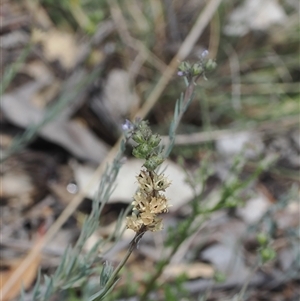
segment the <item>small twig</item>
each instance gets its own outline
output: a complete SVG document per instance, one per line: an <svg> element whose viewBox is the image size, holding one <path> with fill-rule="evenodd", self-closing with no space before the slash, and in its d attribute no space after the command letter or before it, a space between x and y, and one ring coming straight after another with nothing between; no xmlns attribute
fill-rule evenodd
<svg viewBox="0 0 300 301"><path fill-rule="evenodd" d="M241 290L238 296L238 301L243 301L243 298L246 291L251 281L251 279L256 272L260 266L260 265L258 262L253 269L248 276L248 277L244 284L243 285Z"/></svg>
<svg viewBox="0 0 300 301"><path fill-rule="evenodd" d="M168 25L170 33L170 36L173 42L180 42L181 38L180 37L180 33L179 26L176 14L173 7L173 1L169 0L164 0L164 5L167 17Z"/></svg>
<svg viewBox="0 0 300 301"><path fill-rule="evenodd" d="M238 55L230 44L227 44L227 47L225 47L225 50L229 58L230 70L231 70L232 90L232 98L231 98L233 109L238 113L241 109L241 100L240 98L241 94L241 90L240 67Z"/></svg>
<svg viewBox="0 0 300 301"><path fill-rule="evenodd" d="M248 128L244 130L242 129L238 130L230 129L214 130L210 132L209 131L205 132L200 132L189 134L176 134L175 145L181 145L198 144L204 142L212 141L221 139L225 136L232 135L247 131L248 132L258 133L267 132L274 132L278 133L278 123L280 123L280 127L281 129L294 126L299 125L299 120L298 115L294 117L290 117L283 119L279 121L269 121L263 122L257 126L252 128ZM162 140L162 144L165 145L168 143L169 137L167 136L161 136Z"/></svg>
<svg viewBox="0 0 300 301"><path fill-rule="evenodd" d="M216 58L219 47L220 41L220 31L221 33L220 24L220 17L218 11L216 11L216 12L210 23L210 34L209 45L208 49L211 57Z"/></svg>
<svg viewBox="0 0 300 301"><path fill-rule="evenodd" d="M32 49L33 46L30 42L21 53L20 55L14 63L6 68L4 74L3 74L0 86L0 96L3 95L6 89L9 85L19 70Z"/></svg>
<svg viewBox="0 0 300 301"><path fill-rule="evenodd" d="M166 67L165 63L162 61L154 54L140 41L136 39L131 36L127 27L126 21L118 4L116 1L108 1L110 8L110 12L116 26L116 28L119 34L120 39L122 40L124 44L131 48L135 49L143 58L143 59L149 61L159 72L163 73Z"/></svg>
<svg viewBox="0 0 300 301"><path fill-rule="evenodd" d="M174 73L177 68L179 63L187 57L193 48L202 33L214 14L222 0L211 0L205 7L202 12L199 16L195 24L190 32L182 44L180 48L175 56L165 70L158 82L141 109L135 115L143 117L147 115L151 109L155 104L169 82L171 80Z"/></svg>

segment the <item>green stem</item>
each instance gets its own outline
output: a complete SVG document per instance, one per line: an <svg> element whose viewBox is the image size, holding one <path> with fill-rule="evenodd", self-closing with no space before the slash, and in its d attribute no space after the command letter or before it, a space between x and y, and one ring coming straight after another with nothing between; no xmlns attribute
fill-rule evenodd
<svg viewBox="0 0 300 301"><path fill-rule="evenodd" d="M2 78L2 80L0 86L0 96L2 96L9 85L17 73L20 69L25 60L29 54L32 48L33 47L31 43L29 43L22 52L20 56L17 59L11 66L7 67Z"/></svg>
<svg viewBox="0 0 300 301"><path fill-rule="evenodd" d="M238 301L243 301L243 298L246 291L248 287L252 277L256 272L260 266L260 265L261 264L257 263L249 275L242 288L238 296Z"/></svg>
<svg viewBox="0 0 300 301"><path fill-rule="evenodd" d="M187 87L184 93L183 101L181 102L177 101L177 105L181 104L179 113L176 119L174 116L173 124L172 133L169 133L169 141L168 145L164 154L164 157L167 158L170 154L175 142L176 135L176 131L186 110L188 107L194 96L195 85L192 79L191 81L187 83Z"/></svg>
<svg viewBox="0 0 300 301"><path fill-rule="evenodd" d="M102 294L98 296L99 297L95 300L102 300L102 299L107 293L114 284L118 275L120 271L126 263L129 258L131 254L138 244L141 238L142 238L146 231L142 228L139 232L136 233L134 237L130 243L129 247L126 254L122 260L111 275L109 279L106 284Z"/></svg>
<svg viewBox="0 0 300 301"><path fill-rule="evenodd" d="M171 253L167 258L160 261L157 268L155 273L151 278L146 285L146 288L140 299L140 301L148 301L148 297L149 293L153 290L155 283L162 273L165 267L170 261L170 260L174 254L175 254L182 243L186 238L188 236L184 235L182 235L179 237L180 238L175 240L175 245L173 248ZM189 219L185 227L184 231L181 232L186 234L189 230L196 215L194 213Z"/></svg>

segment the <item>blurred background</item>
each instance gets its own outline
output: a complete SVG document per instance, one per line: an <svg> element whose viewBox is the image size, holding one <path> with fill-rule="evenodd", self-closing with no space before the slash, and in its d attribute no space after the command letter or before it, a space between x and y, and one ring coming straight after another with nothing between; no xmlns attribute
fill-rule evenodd
<svg viewBox="0 0 300 301"><path fill-rule="evenodd" d="M91 210L91 202L98 187L99 175L87 191L83 190L99 166L107 164L120 135L124 120L140 116L149 120L152 130L167 139L176 101L185 88L184 80L177 75L176 65L182 59L196 63L205 49L218 65L215 71L198 80L194 98L178 129L178 135L165 172L173 184L167 193L173 206L165 222L165 228L174 227L191 212L190 202L197 196L199 168L205 163L209 174L205 183L205 198L200 202L214 202L229 179L248 182L232 200L235 208L216 211L183 245L182 252L174 258L160 281L164 284L153 300L231 300L249 278L251 286L244 300L299 300L299 193L300 139L299 120L300 64L299 49L300 41L299 0L264 0L225 1L133 0L121 1L83 0L63 1L45 0L1 1L1 112L0 116L1 178L1 287L5 284L38 240L77 196L81 198L78 208L46 245L41 253L30 265L22 277L29 296L39 266L43 273L53 274L66 247L74 243L80 232L83 219ZM126 268L133 287L129 286L124 276L110 300L137 300L145 279L153 271L163 249L164 233L146 234L139 248ZM105 207L100 229L84 248L89 249L93 241L111 235L120 211L131 203L141 162L131 157L130 148L126 152L126 161L117 180L117 187ZM276 254L266 266L253 272L259 247L255 234L265 232ZM73 288L52 300L83 300L94 289L87 285L83 288ZM114 263L119 262L132 234L126 231L116 250L104 257ZM14 300L19 294L19 287L11 289L11 295L3 300ZM189 44L187 38L198 28L195 44ZM97 274L86 282L96 285ZM184 44L185 56L179 54ZM263 172L255 173L263 164Z"/></svg>

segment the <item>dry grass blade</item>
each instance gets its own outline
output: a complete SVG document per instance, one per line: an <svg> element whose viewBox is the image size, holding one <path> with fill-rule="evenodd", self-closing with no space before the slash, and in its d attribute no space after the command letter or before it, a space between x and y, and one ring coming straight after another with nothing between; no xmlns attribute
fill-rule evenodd
<svg viewBox="0 0 300 301"><path fill-rule="evenodd" d="M124 44L131 48L135 49L144 60L148 60L156 69L163 73L166 67L165 63L161 60L155 55L140 41L136 39L131 36L127 27L126 21L123 16L121 8L118 5L116 1L109 1L110 8L110 12L113 20L116 26L120 38Z"/></svg>
<svg viewBox="0 0 300 301"><path fill-rule="evenodd" d="M225 136L232 135L242 132L249 131L247 132L260 133L268 132L271 133L278 132L278 126L279 124L281 129L291 128L299 125L299 116L289 117L274 121L265 121L258 125L253 127L249 127L245 129L225 129L208 131L204 132L200 132L188 134L176 134L175 145L196 145L205 142L213 141L221 139ZM161 136L163 145L167 145L169 138L168 136Z"/></svg>
<svg viewBox="0 0 300 301"><path fill-rule="evenodd" d="M198 39L209 22L213 16L218 7L222 0L211 0L206 6L198 18L195 24L183 43L175 56L167 67L154 89L142 107L137 113L136 115L142 117L146 116L151 109L155 104L169 82L178 66L179 62L185 59L189 54L196 43Z"/></svg>
<svg viewBox="0 0 300 301"><path fill-rule="evenodd" d="M207 25L213 16L222 0L210 0L203 10L189 34L184 41L178 52L161 76L160 79L152 92L140 110L135 115L144 118L155 104L172 77L180 61L185 59L189 54ZM61 214L60 216L48 231L45 236L31 251L21 264L11 276L4 287L1 293L5 294L11 289L15 282L24 272L28 268L38 255L47 242L54 238L55 235L68 218L71 216L82 201L86 192L91 188L93 183L99 179L107 163L113 159L119 147L121 139L120 139L111 150L104 161L99 166L90 180L88 185L73 199Z"/></svg>
<svg viewBox="0 0 300 301"><path fill-rule="evenodd" d="M17 261L12 262L8 271L3 271L0 276L1 279L0 284L0 301L7 301L11 300L19 295L21 288L27 289L31 286L33 282L36 277L41 260L40 254L39 254L33 258L30 262L30 264L27 269L22 272L17 274L16 272L23 263L25 261L27 261L27 257L20 259L15 260ZM38 239L34 246L34 248L40 244L40 239ZM14 281L12 284L8 284L13 277ZM9 290L4 288L9 286Z"/></svg>

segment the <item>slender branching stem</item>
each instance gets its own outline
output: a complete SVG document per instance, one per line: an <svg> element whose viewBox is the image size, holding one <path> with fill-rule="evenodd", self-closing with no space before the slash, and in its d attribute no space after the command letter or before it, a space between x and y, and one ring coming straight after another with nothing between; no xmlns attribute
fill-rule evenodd
<svg viewBox="0 0 300 301"><path fill-rule="evenodd" d="M254 274L256 273L260 266L260 263L257 263L252 270L248 276L247 280L244 283L240 292L238 296L238 301L242 301L244 300L244 296L247 289Z"/></svg>
<svg viewBox="0 0 300 301"><path fill-rule="evenodd" d="M126 253L126 254L122 260L118 265L114 271L111 275L104 288L103 289L103 294L98 297L100 298L99 300L109 291L112 286L116 282L116 278L117 278L119 273L126 263L130 256L134 250L138 245L139 242L145 233L145 230L141 229L141 231L136 233L134 237L130 243L129 247Z"/></svg>

